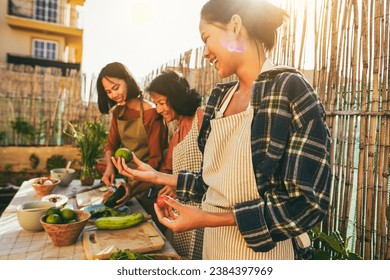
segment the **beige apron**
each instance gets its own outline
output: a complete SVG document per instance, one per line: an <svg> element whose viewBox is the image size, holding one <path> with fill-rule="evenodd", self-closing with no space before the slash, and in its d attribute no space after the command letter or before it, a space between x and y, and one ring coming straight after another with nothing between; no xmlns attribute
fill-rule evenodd
<svg viewBox="0 0 390 280"><path fill-rule="evenodd" d="M125 105L120 113L117 120L118 127L118 131L120 136L122 145L130 150L134 152L137 157L144 162L148 160L149 156L148 138L147 133L144 126L144 110L142 104L143 100L141 96L140 101L140 117L135 120L121 120L127 107Z"/></svg>
<svg viewBox="0 0 390 280"><path fill-rule="evenodd" d="M134 120L121 120L121 116L122 117L127 107L125 106L118 116L117 125L118 123L118 130L121 140L122 145L130 150L134 152L137 157L144 162L147 162L149 157L149 153L148 138L146 130L144 126L144 110L142 104L143 100L141 96L140 101L140 117ZM136 195L137 198L144 207L145 208L150 208L149 204L150 204L149 200L147 196L148 191L144 191ZM136 168L136 165L132 162L128 164L132 168Z"/></svg>
<svg viewBox="0 0 390 280"><path fill-rule="evenodd" d="M253 117L253 107L249 105L246 111L231 116L223 117L223 114L236 88L235 86L229 93L220 110L216 112L216 118L211 121L211 130L205 148L203 170L203 177L204 181L209 187L203 199L202 206L202 210L221 213L232 212L235 204L260 198L257 188L252 162L251 147L251 125ZM294 259L293 249L291 240L278 242L275 248L267 252L255 252L249 248L240 233L237 226L205 228L204 234L203 255L203 259L225 260L223 259L263 260Z"/></svg>
<svg viewBox="0 0 390 280"><path fill-rule="evenodd" d="M186 170L194 172L198 172L200 169L202 159L202 155L198 147L197 139L198 137L198 116L196 112L192 122L191 129L181 142L178 143L173 149L172 164L173 174L177 174L181 170ZM203 229L202 228L192 230L179 233L173 233L173 246L179 255L189 259L196 260L202 259ZM200 208L202 204L190 201L186 202L179 200L183 204L195 206Z"/></svg>

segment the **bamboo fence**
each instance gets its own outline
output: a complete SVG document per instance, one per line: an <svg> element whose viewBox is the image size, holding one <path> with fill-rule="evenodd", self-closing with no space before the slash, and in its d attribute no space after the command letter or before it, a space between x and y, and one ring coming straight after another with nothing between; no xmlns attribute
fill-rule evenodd
<svg viewBox="0 0 390 280"><path fill-rule="evenodd" d="M289 18L278 33L277 45L269 56L275 63L293 66L303 72L318 93L327 111L327 122L331 130L332 138L331 159L332 177L331 204L327 218L321 225L323 231L330 233L338 230L348 243L348 248L366 259L390 259L390 241L389 226L390 216L389 197L390 183L389 178L390 136L389 53L389 1L377 0L289 0L281 6L289 12ZM219 79L215 71L202 56L203 48L198 48L184 53L177 59L173 59L152 72L140 82L146 86L156 74L167 68L182 72L194 87L203 95L205 104L212 88L218 82L236 79L232 77L224 80Z"/></svg>
<svg viewBox="0 0 390 280"><path fill-rule="evenodd" d="M78 126L86 121L93 121L103 118L98 110L96 102L89 102L89 98L82 98L82 94L86 94L82 90L85 86L85 76L74 70L70 71L66 76L62 76L61 69L35 66L35 68L23 65L3 64L0 67L0 108L3 117L0 123L0 132L2 136L0 141L0 145L9 146L27 145L42 146L63 145L72 143L73 138L63 134L63 130L67 128L69 121ZM20 128L17 130L12 128L11 123L18 123ZM102 119L106 125L109 119Z"/></svg>
<svg viewBox="0 0 390 280"><path fill-rule="evenodd" d="M390 6L389 0L285 0L282 5L289 13L289 18L279 31L276 46L269 56L275 63L293 66L303 72L317 92L327 111L327 121L332 134L331 164L332 176L331 203L327 218L321 225L323 231L330 233L336 231L340 232L344 239L349 241L348 248L366 259L390 259L390 208L389 204L390 140L389 48L389 28ZM85 121L101 118L97 108L95 91L83 92L86 82L85 76L73 71L64 77L55 69L32 68L10 65L0 65L0 107L3 117L0 123L0 134L5 131L5 138L0 141L2 145L16 145L23 142L10 127L10 123L16 121L18 117L28 122L36 132L36 137L30 140L33 145L63 145L72 141L61 134L68 121L78 124ZM192 86L202 94L204 105L215 83L235 80L234 76L221 80L212 66L203 57L203 47L188 51L162 65L140 81L144 87L164 69L174 69L184 74ZM108 116L104 122L110 121ZM82 93L88 97L82 98Z"/></svg>

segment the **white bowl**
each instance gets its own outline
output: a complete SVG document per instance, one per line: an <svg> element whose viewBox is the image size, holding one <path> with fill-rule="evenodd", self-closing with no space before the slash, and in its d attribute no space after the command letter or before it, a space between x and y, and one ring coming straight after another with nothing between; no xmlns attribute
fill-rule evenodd
<svg viewBox="0 0 390 280"><path fill-rule="evenodd" d="M66 171L66 168L56 168L58 169L54 169L50 170L50 177L55 179L59 179L61 182L57 185L62 186L68 186L75 177L75 169L74 169L69 168L67 173Z"/></svg>
<svg viewBox="0 0 390 280"><path fill-rule="evenodd" d="M17 207L17 216L19 224L22 228L28 231L42 231L43 228L40 222L40 218L45 215L47 210L52 207L55 207L55 203L47 201L33 201L35 202L30 202L22 204Z"/></svg>

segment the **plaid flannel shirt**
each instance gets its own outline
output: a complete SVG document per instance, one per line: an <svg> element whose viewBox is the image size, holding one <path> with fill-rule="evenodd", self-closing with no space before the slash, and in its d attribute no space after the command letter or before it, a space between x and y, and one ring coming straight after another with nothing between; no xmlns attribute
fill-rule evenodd
<svg viewBox="0 0 390 280"><path fill-rule="evenodd" d="M278 67L260 74L252 87L251 104L254 108L254 117L252 122L251 137L252 161L259 195L259 199L234 205L233 211L239 231L245 240L248 247L257 252L263 252L268 251L276 246L276 242L291 238L309 230L324 219L328 210L331 175L329 164L330 142L330 134L325 121L325 111L317 95L302 75L294 69L286 67L282 68ZM210 129L210 120L214 118L214 110L221 102L223 97L236 82L218 84L209 98L198 140L199 147L203 154ZM207 190L207 185L202 181L202 170L195 174L184 171L179 172L178 185L184 186L192 200L200 201ZM236 186L244 191L245 186Z"/></svg>

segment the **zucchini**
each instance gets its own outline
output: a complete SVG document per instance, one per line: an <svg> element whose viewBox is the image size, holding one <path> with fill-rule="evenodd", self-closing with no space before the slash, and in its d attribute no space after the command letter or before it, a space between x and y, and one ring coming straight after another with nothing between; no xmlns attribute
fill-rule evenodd
<svg viewBox="0 0 390 280"><path fill-rule="evenodd" d="M123 229L132 227L137 225L141 223L145 220L143 213L139 212L137 212L132 214L124 216L120 216L102 217L95 220L95 226L99 229Z"/></svg>
<svg viewBox="0 0 390 280"><path fill-rule="evenodd" d="M105 206L113 208L114 207L117 205L117 200L121 198L125 195L126 191L123 185L120 185L111 196L110 195L104 203L103 203Z"/></svg>

